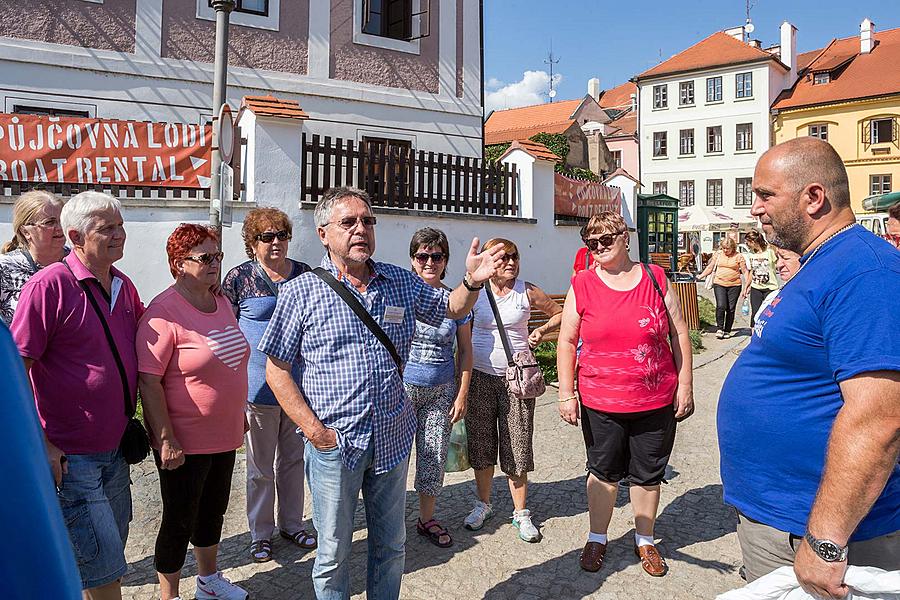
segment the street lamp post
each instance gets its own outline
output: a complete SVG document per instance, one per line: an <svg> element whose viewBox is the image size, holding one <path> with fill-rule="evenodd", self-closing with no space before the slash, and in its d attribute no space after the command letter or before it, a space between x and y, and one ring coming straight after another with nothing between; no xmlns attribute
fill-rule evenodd
<svg viewBox="0 0 900 600"><path fill-rule="evenodd" d="M210 201L209 218L210 226L214 228L221 238L221 209L227 201L232 200L227 198L219 198L220 192L220 170L221 160L219 152L218 125L217 121L221 106L225 103L227 83L228 49L230 14L235 6L235 0L211 0L210 4L216 13L214 73L212 107L213 120L212 139Z"/></svg>

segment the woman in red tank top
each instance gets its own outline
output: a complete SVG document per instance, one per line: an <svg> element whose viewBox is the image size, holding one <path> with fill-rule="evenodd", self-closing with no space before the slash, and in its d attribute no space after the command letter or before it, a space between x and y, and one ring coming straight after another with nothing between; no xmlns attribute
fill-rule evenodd
<svg viewBox="0 0 900 600"><path fill-rule="evenodd" d="M691 344L677 297L672 293L662 268L633 262L628 256L628 232L624 220L617 213L605 212L590 218L585 241L595 264L575 275L566 299L558 344L559 408L561 418L574 426L581 422L586 447L588 472L587 490L591 529L580 559L581 568L595 572L602 566L619 480L628 482L635 520L635 551L645 571L652 576L663 576L668 568L655 545L653 532L663 476L674 443L675 423L693 413ZM575 391L576 346L580 338L583 344L578 361L578 395Z"/></svg>

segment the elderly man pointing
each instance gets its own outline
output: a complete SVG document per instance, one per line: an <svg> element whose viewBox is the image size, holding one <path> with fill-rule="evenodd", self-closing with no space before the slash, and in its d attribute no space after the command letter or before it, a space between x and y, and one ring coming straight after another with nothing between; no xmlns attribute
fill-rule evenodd
<svg viewBox="0 0 900 600"><path fill-rule="evenodd" d="M378 600L398 598L405 559L405 499L408 458L416 426L415 414L404 390L401 373L414 335L416 319L438 327L445 317L459 319L471 311L480 290L501 263L502 245L477 255L478 239L474 240L467 256L465 279L452 293L429 286L408 269L373 261L376 220L367 194L362 190L344 187L327 190L315 208L316 229L326 252L320 268L296 278L283 286L272 318L258 348L269 356L266 379L283 409L300 428L306 439L306 472L312 496L315 527L319 533L319 544L312 575L316 596L321 600L344 599L350 596L349 557L357 498L362 490L368 526L367 596ZM300 363L299 383L291 377L291 363Z"/></svg>

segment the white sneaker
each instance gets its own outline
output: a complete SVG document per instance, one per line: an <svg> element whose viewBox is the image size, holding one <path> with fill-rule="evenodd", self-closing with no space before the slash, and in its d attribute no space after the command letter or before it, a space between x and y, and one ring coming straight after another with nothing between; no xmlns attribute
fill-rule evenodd
<svg viewBox="0 0 900 600"><path fill-rule="evenodd" d="M247 591L240 587L230 582L221 572L217 572L215 575L207 577L205 582L202 582L199 576L196 579L196 591L195 598L198 600L246 600L249 596Z"/></svg>
<svg viewBox="0 0 900 600"><path fill-rule="evenodd" d="M539 541L541 536L539 531L534 525L531 518L531 512L527 509L523 509L518 511L514 511L512 519L512 524L518 529L520 539L531 543Z"/></svg>
<svg viewBox="0 0 900 600"><path fill-rule="evenodd" d="M464 521L464 527L470 530L478 530L482 528L485 521L491 518L494 514L492 506L481 501L477 500L474 507Z"/></svg>

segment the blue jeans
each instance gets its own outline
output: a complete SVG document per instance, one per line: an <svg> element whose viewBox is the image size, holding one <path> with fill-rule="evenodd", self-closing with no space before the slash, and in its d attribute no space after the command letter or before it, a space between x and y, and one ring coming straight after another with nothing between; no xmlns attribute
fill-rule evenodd
<svg viewBox="0 0 900 600"><path fill-rule="evenodd" d="M67 454L68 470L63 476L58 492L58 497L82 581L83 589L95 588L112 582L123 576L127 570L124 551L132 513L130 488L129 467L119 451L115 451L84 455Z"/></svg>
<svg viewBox="0 0 900 600"><path fill-rule="evenodd" d="M374 451L371 443L355 469L351 471L342 464L340 448L322 451L305 441L305 470L312 497L313 520L318 533L318 549L312 572L313 585L318 600L344 600L350 597L350 568L349 559L352 543L354 515L360 490L365 504L368 536L367 598L381 600L398 599L404 569L406 532L405 515L406 483L408 458L386 473L376 475L374 471Z"/></svg>

